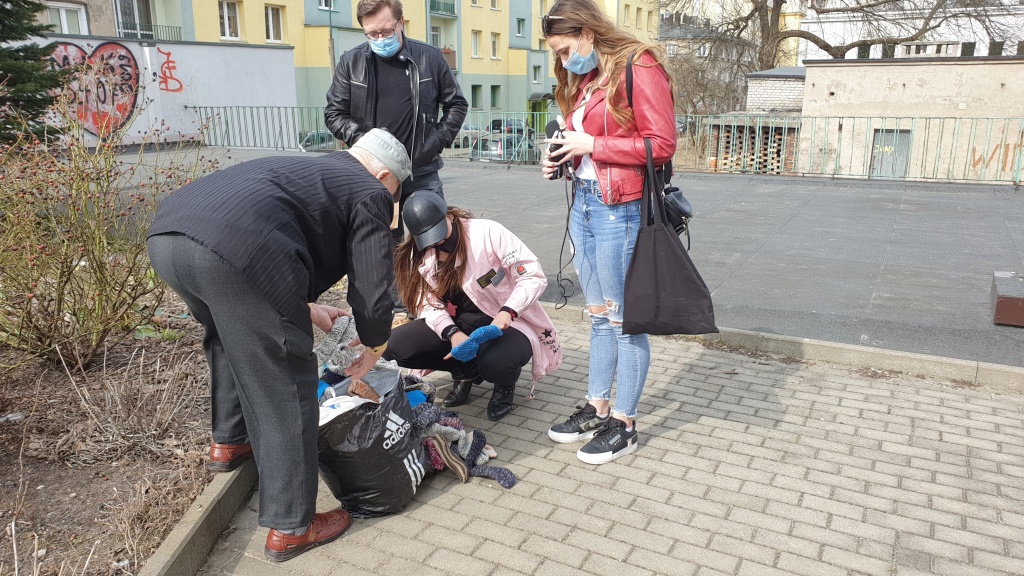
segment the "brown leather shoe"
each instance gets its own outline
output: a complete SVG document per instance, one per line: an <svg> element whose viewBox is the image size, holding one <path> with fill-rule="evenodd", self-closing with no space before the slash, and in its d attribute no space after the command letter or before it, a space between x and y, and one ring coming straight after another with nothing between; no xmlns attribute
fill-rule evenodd
<svg viewBox="0 0 1024 576"><path fill-rule="evenodd" d="M210 461L207 465L208 469L213 472L230 472L252 457L252 447L250 443L240 444L223 444L212 442L210 448L209 455Z"/></svg>
<svg viewBox="0 0 1024 576"><path fill-rule="evenodd" d="M284 534L275 529L271 529L268 534L265 547L265 557L271 561L282 562L291 559L312 548L332 542L341 536L351 526L351 517L344 509L340 508L329 512L316 514L310 526L304 534L292 536Z"/></svg>

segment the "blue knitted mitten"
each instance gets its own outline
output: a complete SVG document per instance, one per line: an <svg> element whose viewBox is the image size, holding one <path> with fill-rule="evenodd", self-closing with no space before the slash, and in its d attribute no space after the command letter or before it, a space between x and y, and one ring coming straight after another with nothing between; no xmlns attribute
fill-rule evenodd
<svg viewBox="0 0 1024 576"><path fill-rule="evenodd" d="M476 329L471 333L467 340L460 345L452 349L451 353L453 358L462 362L467 362L475 358L479 350L481 344L502 336L501 329L493 325L488 325Z"/></svg>

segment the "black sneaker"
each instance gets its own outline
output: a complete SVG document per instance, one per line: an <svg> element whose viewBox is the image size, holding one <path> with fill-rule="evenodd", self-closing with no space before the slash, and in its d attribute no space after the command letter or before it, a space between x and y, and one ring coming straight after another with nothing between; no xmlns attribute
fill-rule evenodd
<svg viewBox="0 0 1024 576"><path fill-rule="evenodd" d="M577 451L577 457L584 462L590 464L601 464L611 462L618 458L635 452L639 446L635 423L633 430L627 432L625 422L616 418L610 418L602 429L595 435L593 439Z"/></svg>
<svg viewBox="0 0 1024 576"><path fill-rule="evenodd" d="M563 443L568 443L591 438L608 422L608 416L599 417L594 407L588 403L581 407L577 405L577 410L565 422L552 426L548 432L549 438L556 442Z"/></svg>

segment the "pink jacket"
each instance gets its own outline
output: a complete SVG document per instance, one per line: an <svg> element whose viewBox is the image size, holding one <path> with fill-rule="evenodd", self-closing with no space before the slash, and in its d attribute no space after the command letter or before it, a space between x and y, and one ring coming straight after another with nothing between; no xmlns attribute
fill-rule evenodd
<svg viewBox="0 0 1024 576"><path fill-rule="evenodd" d="M465 293L480 310L491 317L496 316L504 305L518 312L518 316L510 326L526 335L531 343L533 354L533 383L560 367L562 359L559 340L553 323L538 301L547 284L546 278L536 257L517 236L497 222L476 218L463 220L467 246L467 262L461 287ZM454 323L443 301L429 294L418 314L439 336ZM418 271L430 286L436 286L437 255L435 249L428 248Z"/></svg>

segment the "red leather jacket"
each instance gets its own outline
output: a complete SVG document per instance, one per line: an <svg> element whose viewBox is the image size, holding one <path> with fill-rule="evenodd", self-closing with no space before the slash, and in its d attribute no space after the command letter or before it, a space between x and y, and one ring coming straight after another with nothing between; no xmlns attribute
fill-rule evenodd
<svg viewBox="0 0 1024 576"><path fill-rule="evenodd" d="M607 108L606 99L607 93L603 88L595 90L585 108L582 131L595 137L594 148L591 157L595 164L600 186L608 204L618 204L640 199L646 167L645 137L651 140L654 164L659 166L671 160L676 148L676 129L672 91L667 74L650 54L646 53L633 66L633 111L634 121L624 128L617 123ZM623 72L618 88L621 104L627 107L625 73ZM583 87L593 80L599 72L595 69L584 78ZM572 126L572 112L565 114L567 118L567 130L581 130ZM573 167L578 167L580 159L575 158ZM583 101L582 91L576 103Z"/></svg>

